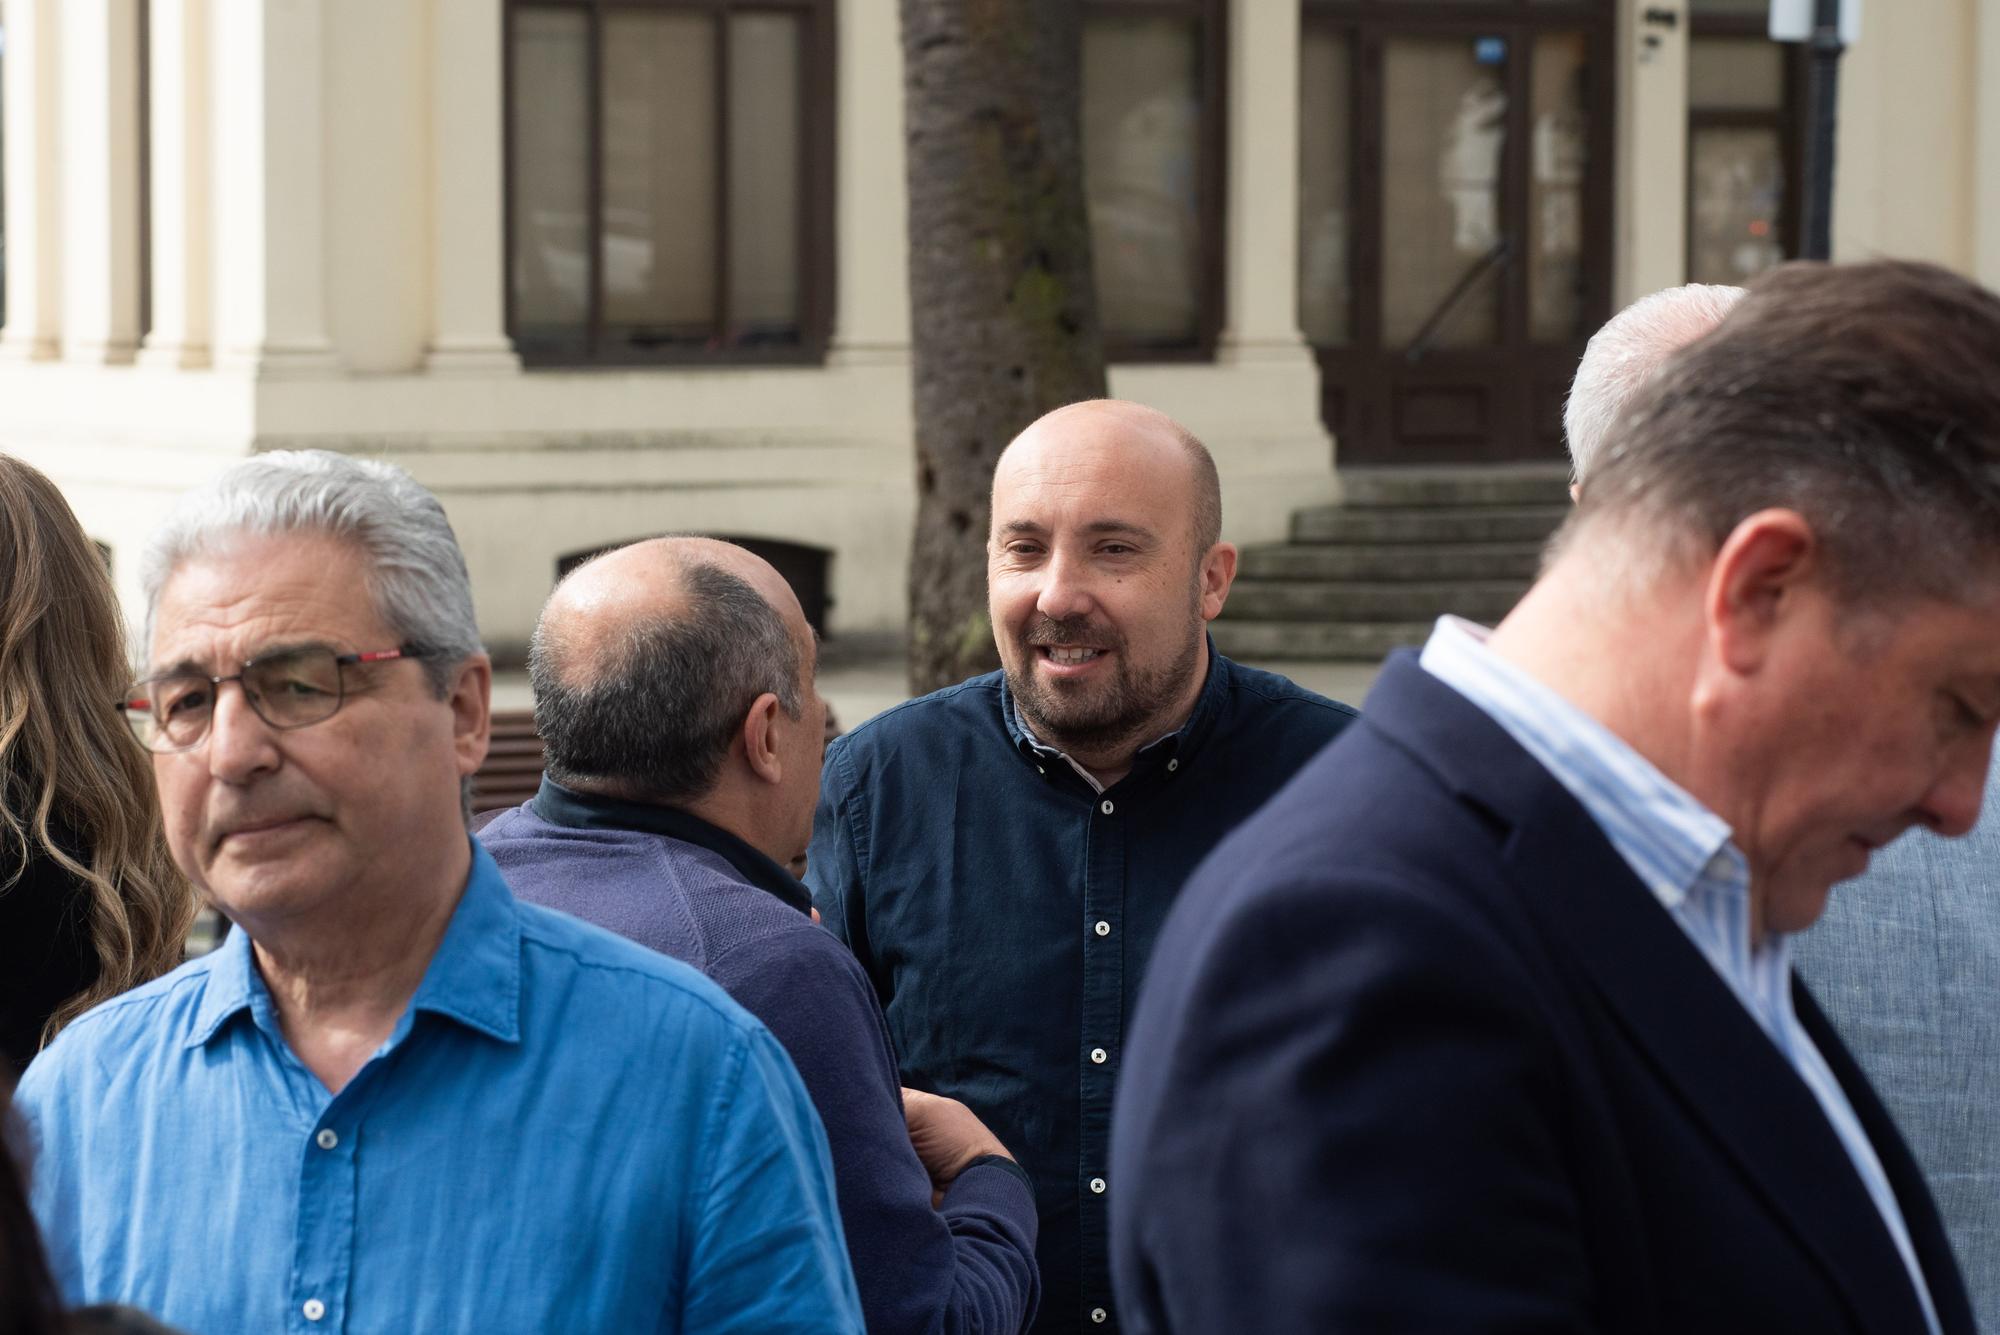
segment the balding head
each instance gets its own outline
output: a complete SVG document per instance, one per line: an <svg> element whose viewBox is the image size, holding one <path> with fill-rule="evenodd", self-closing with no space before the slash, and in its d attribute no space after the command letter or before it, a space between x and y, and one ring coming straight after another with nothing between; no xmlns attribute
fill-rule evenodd
<svg viewBox="0 0 2000 1335"><path fill-rule="evenodd" d="M1235 571L1235 548L1219 541L1220 497L1213 460L1198 440L1168 417L1142 405L1108 400L1074 404L1043 416L1011 443L995 468L988 570L988 611L1010 690L1020 714L1042 740L1058 745L1108 783L1124 772L1136 747L1174 729L1189 713L1207 670L1205 624L1220 612Z"/></svg>
<svg viewBox="0 0 2000 1335"><path fill-rule="evenodd" d="M1592 337L1577 370L1565 410L1565 430L1576 484L1583 485L1625 403L1660 370L1674 353L1712 331L1745 293L1740 287L1690 283L1645 296L1618 313Z"/></svg>
<svg viewBox="0 0 2000 1335"><path fill-rule="evenodd" d="M1123 400L1086 400L1050 411L1026 428L1004 451L995 469L995 492L1025 471L1058 467L1073 471L1079 480L1110 477L1117 486L1140 474L1170 477L1184 488L1184 512L1190 516L1192 546L1197 558L1221 539L1222 505L1219 478L1211 453L1192 432L1167 415L1145 405Z"/></svg>
<svg viewBox="0 0 2000 1335"><path fill-rule="evenodd" d="M809 687L801 666L811 661L812 637L794 593L771 565L739 546L706 538L672 537L631 544L588 561L558 585L539 618L529 654L537 727L545 746L547 772L560 784L614 791L660 803L682 804L710 790L751 704L768 692L792 719L800 718Z"/></svg>

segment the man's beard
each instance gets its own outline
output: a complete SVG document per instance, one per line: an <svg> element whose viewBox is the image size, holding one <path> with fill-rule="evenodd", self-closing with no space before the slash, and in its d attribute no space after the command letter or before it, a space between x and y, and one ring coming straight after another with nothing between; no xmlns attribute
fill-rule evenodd
<svg viewBox="0 0 2000 1335"><path fill-rule="evenodd" d="M1196 671L1203 639L1198 603L1190 634L1173 658L1151 669L1135 666L1122 638L1107 628L1094 627L1088 618L1057 620L1043 616L1031 623L1017 642L1024 651L1021 668L1006 667L1006 683L1025 722L1041 742L1067 752L1106 753L1126 744L1143 744L1157 738L1139 736L1151 727L1164 732L1169 721L1162 717L1180 698ZM1108 681L1072 686L1049 682L1034 672L1039 647L1082 643L1114 651L1114 674Z"/></svg>

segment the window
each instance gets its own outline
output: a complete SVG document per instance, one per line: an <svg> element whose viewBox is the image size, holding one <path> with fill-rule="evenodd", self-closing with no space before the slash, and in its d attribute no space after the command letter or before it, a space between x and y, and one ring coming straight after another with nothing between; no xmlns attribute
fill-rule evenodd
<svg viewBox="0 0 2000 1335"><path fill-rule="evenodd" d="M823 354L830 323L832 195L832 0L513 0L508 9L508 312L515 346L530 364L811 360Z"/></svg>
<svg viewBox="0 0 2000 1335"><path fill-rule="evenodd" d="M1223 202L1224 22L1220 0L1088 0L1084 21L1082 64L1082 132L1087 198L1100 314L1108 354L1118 360L1171 360L1212 356L1221 319Z"/></svg>
<svg viewBox="0 0 2000 1335"><path fill-rule="evenodd" d="M1689 57L1688 216L1688 276L1690 281L1739 285L1797 252L1804 80L1800 48L1769 40L1764 9L1740 0L1694 0Z"/></svg>

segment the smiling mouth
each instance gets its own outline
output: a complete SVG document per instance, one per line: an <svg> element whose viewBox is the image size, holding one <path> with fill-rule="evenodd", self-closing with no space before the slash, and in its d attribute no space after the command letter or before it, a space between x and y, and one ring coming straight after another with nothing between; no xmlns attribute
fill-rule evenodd
<svg viewBox="0 0 2000 1335"><path fill-rule="evenodd" d="M1105 651L1099 649L1069 646L1038 646L1050 662L1060 666L1078 666L1094 660Z"/></svg>

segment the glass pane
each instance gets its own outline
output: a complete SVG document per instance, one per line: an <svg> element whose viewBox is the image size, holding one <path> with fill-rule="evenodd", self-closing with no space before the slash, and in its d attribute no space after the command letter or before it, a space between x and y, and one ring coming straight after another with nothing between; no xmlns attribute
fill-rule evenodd
<svg viewBox="0 0 2000 1335"><path fill-rule="evenodd" d="M1535 42L1532 69L1528 263L1529 332L1533 342L1578 342L1589 335L1583 323L1583 198L1588 167L1588 123L1586 105L1586 41L1581 33L1539 35Z"/></svg>
<svg viewBox="0 0 2000 1335"><path fill-rule="evenodd" d="M1429 346L1460 347L1493 342L1498 338L1502 232L1500 178L1505 136L1504 39L1484 37L1476 39L1398 38L1386 43L1384 53L1384 186L1383 335L1386 346L1403 348L1425 332Z"/></svg>
<svg viewBox="0 0 2000 1335"><path fill-rule="evenodd" d="M706 15L610 13L603 20L603 310L609 339L640 347L709 339L716 315L715 27Z"/></svg>
<svg viewBox="0 0 2000 1335"><path fill-rule="evenodd" d="M1351 73L1351 47L1345 34L1307 27L1302 34L1300 155L1299 303L1301 326L1308 341L1321 346L1342 346L1351 340L1351 296L1349 284Z"/></svg>
<svg viewBox="0 0 2000 1335"><path fill-rule="evenodd" d="M796 342L800 320L799 225L801 174L800 84L801 22L795 14L747 13L730 18L729 149L729 338L736 343Z"/></svg>
<svg viewBox="0 0 2000 1335"><path fill-rule="evenodd" d="M1782 108L1784 95L1783 48L1764 38L1696 38L1691 43L1689 58L1689 104L1692 109L1773 110Z"/></svg>
<svg viewBox="0 0 2000 1335"><path fill-rule="evenodd" d="M588 318L589 250L588 221L588 48L586 18L580 13L521 9L513 23L514 81L510 114L515 157L512 167L512 251L510 265L516 326L521 330L584 327Z"/></svg>
<svg viewBox="0 0 2000 1335"><path fill-rule="evenodd" d="M1697 128L1691 132L1689 145L1692 185L1690 204L1690 281L1738 285L1783 259L1779 225L1784 205L1784 175L1780 138L1776 130L1764 128Z"/></svg>
<svg viewBox="0 0 2000 1335"><path fill-rule="evenodd" d="M1137 17L1088 19L1084 35L1082 120L1086 185L1101 320L1109 338L1143 344L1182 345L1198 338L1201 244L1199 205L1199 67L1196 23L1178 18Z"/></svg>

